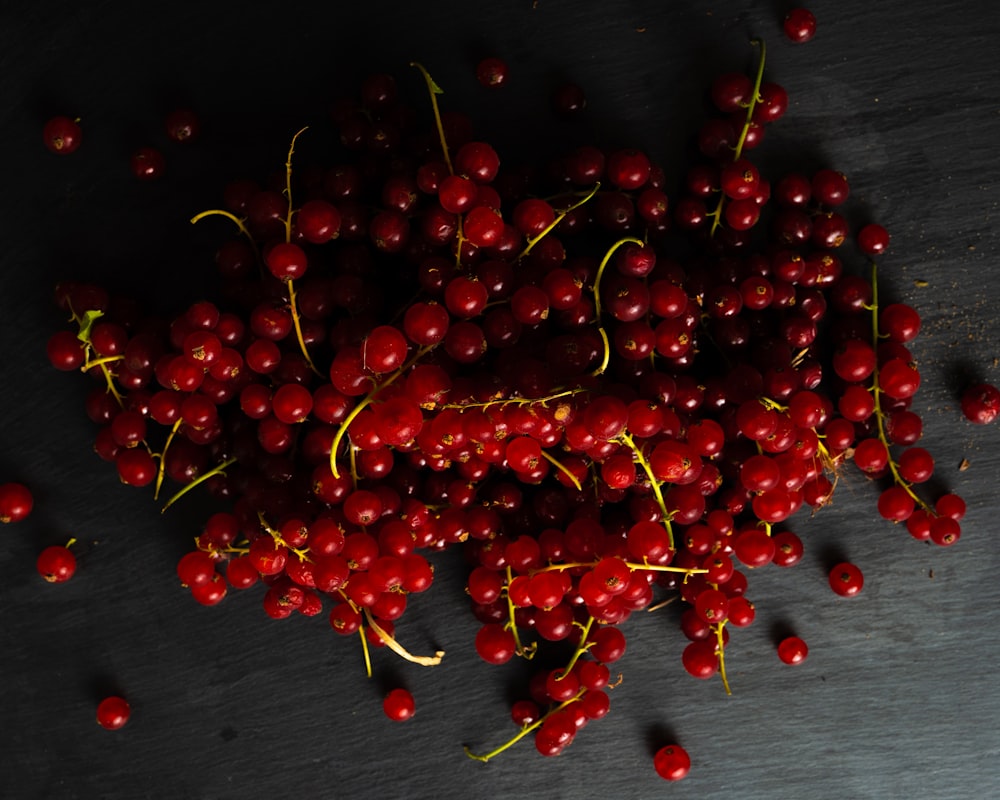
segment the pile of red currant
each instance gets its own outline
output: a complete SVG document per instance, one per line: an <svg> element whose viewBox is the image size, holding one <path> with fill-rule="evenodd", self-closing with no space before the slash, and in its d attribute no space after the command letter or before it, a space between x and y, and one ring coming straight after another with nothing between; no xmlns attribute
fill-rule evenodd
<svg viewBox="0 0 1000 800"><path fill-rule="evenodd" d="M789 106L785 89L765 79L765 44L757 41L754 73L719 75L709 92L716 111L696 133L697 154L677 192L666 185L664 170L643 151L581 146L546 164L510 167L465 115L439 106L439 88L420 64L431 102L407 105L391 75L375 74L332 110L341 146L322 164L297 164L293 135L284 168L273 179L236 181L225 187L223 203L192 221L217 226L219 293L166 317L150 316L96 285L61 283L55 297L73 326L52 335L47 352L56 369L85 372L95 381L85 409L97 428L93 447L129 486L148 487L163 509L201 488L226 505L207 518L176 573L198 603L210 605L262 583L262 607L269 617L320 616L341 637L357 637L370 673L372 652L384 648L420 665L436 665L444 654L416 655L405 649L402 619L411 596L432 588L432 551L461 546L468 557L467 601L481 626L471 645L491 665L551 650L567 653L559 667L538 669L511 711L518 733L491 752L466 751L484 762L528 735L543 756L560 754L589 722L607 715L631 613L674 601L681 602L682 665L697 679L719 675L727 693L725 649L731 632L755 621L747 575L758 568L793 566L804 553L795 519L828 503L844 470L858 470L879 487L878 513L919 539L950 546L960 537L964 503L956 494L930 496L923 489L936 466L920 443L923 420L910 406L921 380L910 347L920 328L920 314L904 303L881 304L875 263L889 252L889 233L874 223L853 232L842 209L850 195L848 178L833 169L766 177L751 155ZM685 776L691 759L672 742L656 754L656 771L670 780ZM854 564L833 568L829 585L841 597L860 593L864 577ZM400 722L415 714L414 698L401 687L385 697L385 714ZM797 665L807 657L807 643L792 635L777 647L780 660ZM507 65L490 58L477 71L482 83L500 91ZM982 388L969 402L983 423L996 416L997 398ZM816 22L800 14L788 23L797 42L811 39ZM75 149L80 131L62 122L61 150Z"/></svg>

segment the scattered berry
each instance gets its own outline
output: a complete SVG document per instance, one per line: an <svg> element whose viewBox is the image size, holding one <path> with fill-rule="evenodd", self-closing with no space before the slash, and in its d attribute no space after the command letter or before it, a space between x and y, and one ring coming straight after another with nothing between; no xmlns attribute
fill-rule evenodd
<svg viewBox="0 0 1000 800"><path fill-rule="evenodd" d="M804 640L796 636L789 636L784 639L778 644L777 651L779 659L784 663L790 665L797 665L806 660L808 653L808 647Z"/></svg>
<svg viewBox="0 0 1000 800"><path fill-rule="evenodd" d="M654 757L654 768L660 777L669 781L677 781L686 777L690 771L691 761L689 754L680 746L675 744L666 746L657 751Z"/></svg>
<svg viewBox="0 0 1000 800"><path fill-rule="evenodd" d="M864 582L863 572L855 565L848 562L843 562L834 566L829 573L829 585L835 593L843 597L852 597L861 592Z"/></svg>
<svg viewBox="0 0 1000 800"><path fill-rule="evenodd" d="M415 702L411 693L405 689L401 688L397 688L390 691L383 701L383 709L387 717L394 721L401 722L409 719L415 714Z"/></svg>
<svg viewBox="0 0 1000 800"><path fill-rule="evenodd" d="M166 164L163 154L156 148L146 146L138 149L131 156L130 165L132 172L136 178L146 181L159 179L164 173Z"/></svg>
<svg viewBox="0 0 1000 800"><path fill-rule="evenodd" d="M816 34L816 19L813 13L807 9L799 7L791 10L787 13L783 22L783 31L787 39L794 43L804 43L810 41Z"/></svg>
<svg viewBox="0 0 1000 800"><path fill-rule="evenodd" d="M32 493L25 485L15 482L0 484L0 523L18 522L26 518L32 512L34 501Z"/></svg>
<svg viewBox="0 0 1000 800"><path fill-rule="evenodd" d="M992 423L1000 413L1000 391L995 386L985 383L977 383L966 388L961 397L961 408L965 418L976 424L983 425Z"/></svg>
<svg viewBox="0 0 1000 800"><path fill-rule="evenodd" d="M78 149L82 141L82 130L78 120L63 116L58 116L48 119L43 128L43 141L47 149L54 153L62 155L72 153Z"/></svg>
<svg viewBox="0 0 1000 800"><path fill-rule="evenodd" d="M116 696L111 696L102 700L97 707L96 719L99 725L108 730L117 730L121 728L128 722L131 712L130 704L123 698Z"/></svg>

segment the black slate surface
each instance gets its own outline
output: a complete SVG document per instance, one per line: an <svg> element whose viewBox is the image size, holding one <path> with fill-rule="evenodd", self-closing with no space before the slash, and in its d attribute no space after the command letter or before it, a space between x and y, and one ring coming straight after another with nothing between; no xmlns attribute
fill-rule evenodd
<svg viewBox="0 0 1000 800"><path fill-rule="evenodd" d="M997 381L1000 86L995 51L1000 15L992 3L816 1L819 35L797 47L780 38L781 3L699 2L324 3L73 3L54 1L0 10L0 135L6 155L0 217L3 345L0 480L22 480L36 491L32 518L0 532L0 796L7 798L258 798L293 795L339 798L913 798L917 800L994 797L1000 794L996 519L999 429L973 427L960 416L955 391L971 377ZM875 488L852 473L841 482L832 507L793 519L808 552L795 570L764 569L749 576L759 621L734 635L727 656L734 695L685 675L678 659L683 643L669 612L633 618L610 716L589 726L561 758L542 759L527 741L486 766L464 758L462 744L488 749L513 734L506 705L518 671L482 665L471 647L477 625L462 602L463 568L456 554L437 555L438 586L413 602L400 628L413 651L446 650L443 666L421 670L378 652L375 680L366 680L358 646L333 635L323 619L268 620L254 591L204 610L178 587L173 566L196 532L203 510L193 501L160 516L147 491L126 489L91 450L93 427L82 410L86 381L54 372L45 360L45 340L64 323L50 299L56 279L96 280L153 301L196 294L216 235L189 226L190 215L218 202L223 182L281 166L290 133L322 115L331 99L373 69L407 74L407 61L421 60L446 90L441 102L470 111L484 136L519 157L579 141L644 147L670 169L701 116L702 92L717 71L749 67L751 35L769 41L768 76L788 88L791 108L767 144L769 163L840 168L851 180L855 214L882 222L894 237L882 264L883 294L919 308L925 326L915 345L924 382L913 406L926 417L924 443L937 457L939 479L966 497L962 541L948 550L921 543L874 516ZM162 113L183 100L205 119L204 139L172 158L165 180L145 186L128 175L126 156L139 143L163 144ZM66 585L48 586L33 571L37 551L73 536L80 540L81 569ZM52 113L74 113L85 120L84 146L70 158L55 158L40 145L41 124ZM848 602L826 588L824 552L842 550L865 570L866 590ZM566 78L586 87L589 109L573 126L551 118L546 93ZM686 781L668 786L652 770L652 751L672 738L690 750L694 765ZM383 685L398 679L415 691L418 715L403 726L384 719L379 706ZM135 709L127 728L111 734L94 725L95 702L109 689L125 693ZM811 645L809 661L792 670L776 662L770 635L781 624L793 625ZM476 58L492 52L511 64L510 91L486 94L471 79Z"/></svg>

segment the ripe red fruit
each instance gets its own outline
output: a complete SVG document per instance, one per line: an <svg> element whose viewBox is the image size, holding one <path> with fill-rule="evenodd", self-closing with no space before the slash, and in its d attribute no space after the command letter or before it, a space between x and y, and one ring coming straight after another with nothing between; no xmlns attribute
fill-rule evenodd
<svg viewBox="0 0 1000 800"><path fill-rule="evenodd" d="M67 545L53 545L42 550L36 561L36 569L45 580L51 583L61 583L69 580L75 574L77 563L76 558Z"/></svg>
<svg viewBox="0 0 1000 800"><path fill-rule="evenodd" d="M111 696L104 699L99 703L96 714L96 718L99 725L108 730L117 730L121 728L128 722L131 712L130 704L123 698L116 696Z"/></svg>
<svg viewBox="0 0 1000 800"><path fill-rule="evenodd" d="M7 523L20 521L26 518L31 512L33 508L33 497L29 489L22 484L13 481L0 485L0 523Z"/></svg>
<svg viewBox="0 0 1000 800"><path fill-rule="evenodd" d="M786 15L783 24L783 31L787 39L795 43L804 43L810 41L816 34L816 17L807 9L799 7L791 9Z"/></svg>
<svg viewBox="0 0 1000 800"><path fill-rule="evenodd" d="M409 719L415 714L415 702L411 693L405 689L401 688L397 688L390 691L383 701L383 708L384 712L388 718L394 721L401 722Z"/></svg>
<svg viewBox="0 0 1000 800"><path fill-rule="evenodd" d="M479 83L485 87L490 88L497 88L503 85L507 81L508 73L508 66L503 60L495 57L488 57L483 59L477 64L476 71L476 77Z"/></svg>
<svg viewBox="0 0 1000 800"><path fill-rule="evenodd" d="M778 644L777 651L779 659L784 663L790 665L797 665L806 660L808 653L808 647L804 640L796 636L789 636L784 639Z"/></svg>
<svg viewBox="0 0 1000 800"><path fill-rule="evenodd" d="M164 175L166 163L163 154L156 148L146 146L138 149L132 154L130 161L130 168L135 177L143 181L156 180Z"/></svg>
<svg viewBox="0 0 1000 800"><path fill-rule="evenodd" d="M78 149L82 141L82 132L79 121L65 116L57 116L48 120L43 127L43 141L47 149L54 153L62 155L72 153Z"/></svg>
<svg viewBox="0 0 1000 800"><path fill-rule="evenodd" d="M855 565L848 562L842 562L833 567L829 574L829 583L834 592L843 597L849 597L859 594L863 587L864 580L862 571Z"/></svg>
<svg viewBox="0 0 1000 800"><path fill-rule="evenodd" d="M976 424L988 424L994 421L1000 413L1000 391L992 385L985 383L977 383L966 388L961 397L961 408L965 418Z"/></svg>
<svg viewBox="0 0 1000 800"><path fill-rule="evenodd" d="M654 757L654 768L660 777L669 781L675 781L683 779L690 772L691 762L689 754L679 745L673 744L664 747L657 751Z"/></svg>

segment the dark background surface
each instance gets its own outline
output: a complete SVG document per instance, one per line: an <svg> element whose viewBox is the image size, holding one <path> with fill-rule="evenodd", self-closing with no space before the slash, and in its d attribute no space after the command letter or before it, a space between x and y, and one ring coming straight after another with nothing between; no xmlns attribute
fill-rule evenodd
<svg viewBox="0 0 1000 800"><path fill-rule="evenodd" d="M0 11L0 131L6 163L0 202L2 337L0 477L32 486L37 506L29 520L0 530L0 798L258 798L280 796L423 798L983 798L1000 795L1000 690L996 526L999 429L974 427L960 416L954 392L971 377L997 381L1000 93L995 55L1000 15L992 3L817 1L818 36L801 47L780 40L778 2L600 3L547 0L500 3L147 3L54 1ZM633 617L610 715L586 728L562 757L543 760L528 740L486 766L464 758L462 744L488 750L515 732L506 714L517 668L488 668L471 647L477 625L462 600L463 570L455 554L436 556L438 585L413 601L399 629L412 651L446 650L444 665L425 670L376 653L376 680L366 681L357 642L333 636L323 617L268 620L254 590L206 610L178 587L173 565L197 532L202 510L193 501L160 516L149 492L125 488L91 450L94 428L82 410L87 381L49 368L44 341L64 323L50 298L57 279L95 280L149 302L197 295L218 233L189 226L190 215L218 203L224 182L281 167L290 135L304 124L321 125L330 102L371 70L393 71L414 99L422 88L406 62L420 59L445 89L444 107L466 109L502 154L521 158L576 142L644 147L670 171L701 116L703 91L717 71L749 67L751 35L769 40L768 78L786 86L792 102L760 157L788 166L834 166L850 177L854 214L882 222L894 236L882 266L883 294L918 307L925 325L914 347L924 381L913 407L925 416L924 444L937 458L939 479L966 497L963 539L951 550L920 543L874 515L875 488L850 472L838 486L833 507L792 521L808 547L804 562L790 572L771 567L749 576L759 621L734 635L726 654L734 695L686 676L678 659L683 643L671 612ZM47 586L33 570L38 550L74 536L81 540L79 574L65 585ZM835 546L865 570L866 590L850 602L831 595L820 554ZM41 123L55 112L83 117L85 144L73 157L56 158L40 144ZM200 111L206 134L190 148L168 147L161 130L163 114L178 102ZM548 91L567 77L585 86L590 106L575 124L557 122L547 110ZM668 786L652 772L652 751L672 739L686 746L695 763L686 781ZM144 142L162 146L170 161L163 181L142 185L127 172L128 153ZM94 706L108 688L125 693L135 709L127 728L111 734L94 725ZM415 692L418 715L403 726L386 720L379 708L383 684L399 679ZM793 670L777 662L770 636L775 625L790 624L811 644L809 661ZM471 67L489 53L511 64L510 87L490 94L475 85Z"/></svg>

